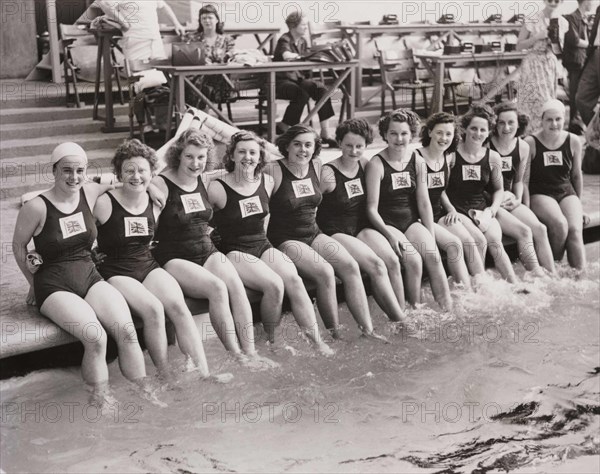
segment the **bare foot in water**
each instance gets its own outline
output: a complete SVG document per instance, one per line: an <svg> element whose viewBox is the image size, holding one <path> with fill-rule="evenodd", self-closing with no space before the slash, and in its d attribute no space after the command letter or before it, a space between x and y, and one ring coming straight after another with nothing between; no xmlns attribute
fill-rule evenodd
<svg viewBox="0 0 600 474"><path fill-rule="evenodd" d="M88 404L97 408L101 412L110 407L113 406L113 407L118 403L116 399L112 396L108 382L101 382L103 383L96 384L89 387L91 391L90 396L88 400Z"/></svg>
<svg viewBox="0 0 600 474"><path fill-rule="evenodd" d="M164 408L169 406L158 399L156 393L159 389L152 386L151 382L149 377L143 377L143 378L133 381L136 386L137 392L140 397L159 407Z"/></svg>
<svg viewBox="0 0 600 474"><path fill-rule="evenodd" d="M364 330L362 332L362 336L368 338L381 341L387 344L390 344L390 341L384 336L377 333L373 330L369 332Z"/></svg>
<svg viewBox="0 0 600 474"><path fill-rule="evenodd" d="M263 370L267 370L275 368L280 367L280 364L266 357L260 355L256 352L246 354L247 361L245 365L252 370L262 371Z"/></svg>

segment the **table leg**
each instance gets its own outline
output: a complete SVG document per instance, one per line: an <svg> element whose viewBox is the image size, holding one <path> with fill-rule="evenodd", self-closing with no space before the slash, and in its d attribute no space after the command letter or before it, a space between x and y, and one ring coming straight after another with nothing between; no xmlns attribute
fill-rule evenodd
<svg viewBox="0 0 600 474"><path fill-rule="evenodd" d="M173 110L174 98L176 90L177 84L176 76L172 73L170 80L170 90L168 104L167 117L168 117L166 126L165 135L165 144L170 138L171 132L171 128L173 116Z"/></svg>
<svg viewBox="0 0 600 474"><path fill-rule="evenodd" d="M276 135L276 80L274 71L268 72L266 93L267 99L267 140L273 143Z"/></svg>
<svg viewBox="0 0 600 474"><path fill-rule="evenodd" d="M315 116L322 107L326 101L330 99L335 92L336 89L342 84L355 68L352 66L345 69L335 80L325 95L321 97L304 120L300 123L305 124L305 125L309 123L312 117Z"/></svg>
<svg viewBox="0 0 600 474"><path fill-rule="evenodd" d="M358 60L358 63L356 67L356 74L357 76L355 80L355 89L356 107L362 107L362 75L361 56L362 54L363 36L358 30L356 33L356 56Z"/></svg>
<svg viewBox="0 0 600 474"><path fill-rule="evenodd" d="M96 69L95 86L94 93L93 120L98 120L99 118L98 110L100 93L100 80L102 72L101 69L102 67L103 49L104 42L102 37L97 37L98 45L97 52Z"/></svg>
<svg viewBox="0 0 600 474"><path fill-rule="evenodd" d="M102 37L103 49L103 62L105 97L105 126L103 131L108 132L112 131L115 125L112 92L112 73L111 60L110 39L107 35Z"/></svg>
<svg viewBox="0 0 600 474"><path fill-rule="evenodd" d="M435 67L434 84L434 88L432 100L432 105L430 113L434 113L443 111L444 89L444 74L445 66L443 62L438 62Z"/></svg>
<svg viewBox="0 0 600 474"><path fill-rule="evenodd" d="M351 94L356 89L357 77L357 67L353 66L351 69L349 79L350 82L348 90ZM348 97L347 120L355 117L356 102L352 96Z"/></svg>

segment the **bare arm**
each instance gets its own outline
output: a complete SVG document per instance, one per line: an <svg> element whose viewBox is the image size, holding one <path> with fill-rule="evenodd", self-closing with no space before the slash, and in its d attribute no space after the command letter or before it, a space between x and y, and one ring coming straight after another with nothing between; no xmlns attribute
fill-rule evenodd
<svg viewBox="0 0 600 474"><path fill-rule="evenodd" d="M218 210L222 209L226 206L227 202L227 194L221 182L217 181L212 181L209 185L207 190L208 198L209 202L213 208Z"/></svg>
<svg viewBox="0 0 600 474"><path fill-rule="evenodd" d="M435 239L433 215L427 184L426 167L423 157L416 154L416 191L417 205L421 221Z"/></svg>
<svg viewBox="0 0 600 474"><path fill-rule="evenodd" d="M331 166L325 165L321 167L320 182L320 189L322 194L326 194L330 193L335 190L336 184L336 178L335 173Z"/></svg>
<svg viewBox="0 0 600 474"><path fill-rule="evenodd" d="M536 42L540 40L548 37L547 29L543 31L534 35L527 29L525 24L521 28L517 41L517 50L520 51L531 48Z"/></svg>
<svg viewBox="0 0 600 474"><path fill-rule="evenodd" d="M524 141L518 138L519 154L521 158L518 169L516 171L515 178L513 184L512 191L516 198L519 203L523 201L524 185L524 181L525 175L528 165L529 160L529 156L530 146Z"/></svg>
<svg viewBox="0 0 600 474"><path fill-rule="evenodd" d="M110 217L112 213L112 204L110 199L108 195L103 195L99 197L93 210L93 214L97 221L98 225L103 225Z"/></svg>
<svg viewBox="0 0 600 474"><path fill-rule="evenodd" d="M583 181L581 168L582 162L582 148L581 143L576 135L570 134L571 152L572 152L573 160L570 177L577 196L581 199L582 195L583 185Z"/></svg>
<svg viewBox="0 0 600 474"><path fill-rule="evenodd" d="M491 174L490 181L492 185L493 194L492 195L492 202L489 207L494 218L502 204L503 198L503 190L502 167L500 155L496 152L490 151L489 161L491 170Z"/></svg>
<svg viewBox="0 0 600 474"><path fill-rule="evenodd" d="M175 32L182 37L185 33L185 29L179 21L171 8L167 3L163 1L159 7L164 11L171 21L173 23Z"/></svg>

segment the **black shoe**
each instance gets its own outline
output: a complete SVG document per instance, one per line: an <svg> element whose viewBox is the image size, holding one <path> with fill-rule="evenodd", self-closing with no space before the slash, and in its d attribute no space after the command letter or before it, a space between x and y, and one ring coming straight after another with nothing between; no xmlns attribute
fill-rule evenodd
<svg viewBox="0 0 600 474"><path fill-rule="evenodd" d="M323 145L327 145L329 149L330 148L338 148L338 144L336 140L331 138L321 138L322 142Z"/></svg>

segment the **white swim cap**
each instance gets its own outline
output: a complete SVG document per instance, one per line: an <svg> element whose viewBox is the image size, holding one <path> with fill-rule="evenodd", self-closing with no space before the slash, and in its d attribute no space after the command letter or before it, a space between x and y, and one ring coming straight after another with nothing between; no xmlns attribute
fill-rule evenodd
<svg viewBox="0 0 600 474"><path fill-rule="evenodd" d="M86 153L83 148L79 145L73 142L64 142L57 146L53 151L51 157L51 164L55 164L63 158L69 156L74 156L84 158L87 162L87 157Z"/></svg>
<svg viewBox="0 0 600 474"><path fill-rule="evenodd" d="M541 113L542 117L545 112L550 110L554 110L558 111L564 115L565 113L565 105L560 100L556 99L550 99L544 103Z"/></svg>

